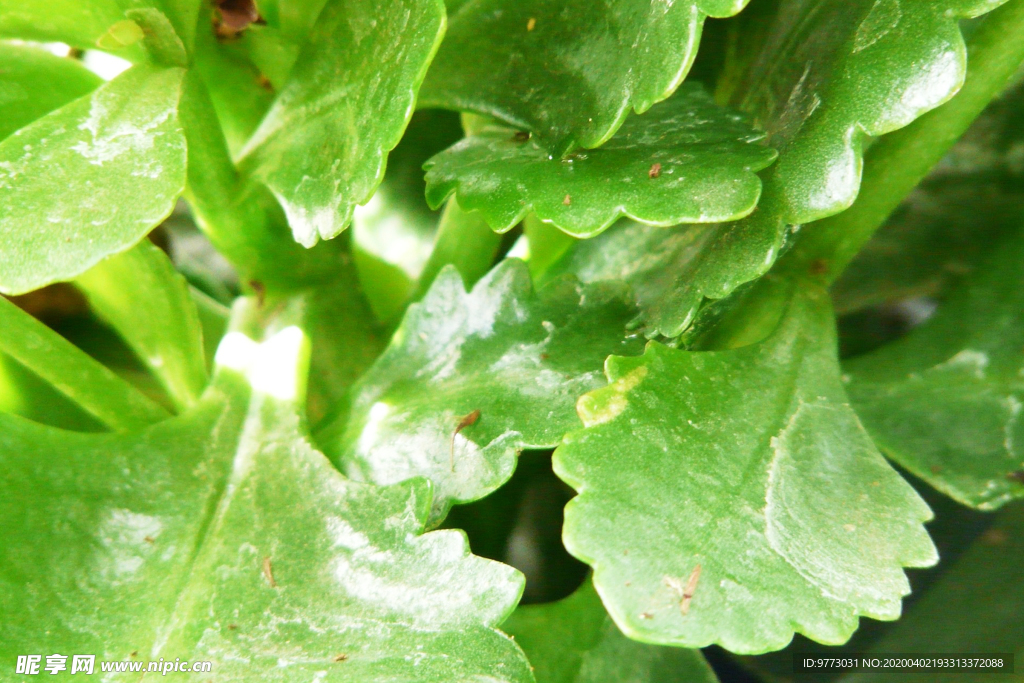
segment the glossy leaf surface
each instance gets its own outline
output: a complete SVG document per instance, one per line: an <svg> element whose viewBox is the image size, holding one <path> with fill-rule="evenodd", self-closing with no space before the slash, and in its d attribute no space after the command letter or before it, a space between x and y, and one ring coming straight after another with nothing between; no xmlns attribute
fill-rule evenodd
<svg viewBox="0 0 1024 683"><path fill-rule="evenodd" d="M573 595L554 603L520 606L501 628L511 635L525 652L533 667L537 683L663 683L667 682L694 683L717 683L718 680L699 651L646 645L626 638L609 617L589 579Z"/></svg>
<svg viewBox="0 0 1024 683"><path fill-rule="evenodd" d="M330 426L319 437L325 449L351 477L387 485L421 475L434 482L435 498L432 521L440 521L452 503L474 501L493 491L511 476L520 449L552 447L578 423L574 408L576 397L605 383L600 371L607 354L640 352L637 340L623 341L626 322L635 314L622 286L584 287L566 278L534 294L526 265L512 258L496 268L467 293L457 272L450 267L442 271L421 303L410 307L390 346L354 388L349 421Z"/></svg>
<svg viewBox="0 0 1024 683"><path fill-rule="evenodd" d="M683 0L669 4L644 0L605 0L601 2L538 0L511 2L504 0L470 0L452 8L449 31L424 85L423 104L486 114L535 133L554 154L559 155L574 146L597 147L610 138L631 109L641 112L669 96L684 79L698 48L701 27L706 16L727 17L741 10L746 0Z"/></svg>
<svg viewBox="0 0 1024 683"><path fill-rule="evenodd" d="M486 128L431 159L427 164L428 200L436 207L454 192L462 208L481 211L491 227L500 232L510 230L529 212L577 237L592 237L623 215L651 224L702 223L735 220L752 211L760 195L760 181L755 174L773 161L775 152L757 143L764 137L745 122L742 116L716 105L699 85L685 85L671 98L641 117L630 118L614 137L599 149L580 151L565 158L552 157L542 143L499 124Z"/></svg>
<svg viewBox="0 0 1024 683"><path fill-rule="evenodd" d="M211 661L217 680L292 681L297 677L327 681L456 681L488 677L498 681L531 681L527 664L517 646L491 627L509 613L523 585L513 569L469 555L464 536L452 531L420 535L429 504L429 487L421 481L385 489L346 480L304 438L296 411L302 396L304 336L291 326L259 346L240 332L229 333L218 351L219 377L195 410L145 430L115 436L73 434L0 415L0 452L6 473L0 519L7 534L0 571L3 658L30 651L96 653L98 659L160 658Z"/></svg>
<svg viewBox="0 0 1024 683"><path fill-rule="evenodd" d="M58 57L37 48L0 42L0 140L48 113L94 90L102 81L76 60Z"/></svg>
<svg viewBox="0 0 1024 683"><path fill-rule="evenodd" d="M847 364L850 396L861 418L883 451L911 472L962 503L990 510L1024 494L1024 484L1012 474L1024 470L1024 427L1019 418L1024 405L1024 360L1021 353L1024 341L1024 238L1019 233L1002 242L971 280L953 294L930 320L907 336Z"/></svg>
<svg viewBox="0 0 1024 683"><path fill-rule="evenodd" d="M78 278L75 283L84 292L93 311L113 328L160 382L176 407L183 410L197 401L207 382L202 331L198 314L184 278L176 272L169 258L151 242L145 240L128 251L108 258Z"/></svg>
<svg viewBox="0 0 1024 683"><path fill-rule="evenodd" d="M185 140L176 117L183 70L141 66L132 68L94 92L51 113L0 142L0 201L6 209L0 214L0 293L23 293L53 282L74 278L105 257L134 245L170 213L185 184L186 160Z"/></svg>
<svg viewBox="0 0 1024 683"><path fill-rule="evenodd" d="M354 206L368 202L383 176L387 153L398 144L414 106L417 90L444 30L445 18L442 0L390 2L329 0L320 14L286 82L263 121L242 152L244 166L275 193L284 208L296 240L307 247L337 235L350 223Z"/></svg>
<svg viewBox="0 0 1024 683"><path fill-rule="evenodd" d="M840 381L831 311L825 293L805 285L793 298L776 331L764 341L729 351L684 352L651 342L641 359L610 358L606 367L611 385L580 398L578 409L586 429L569 434L554 455L555 472L580 493L567 507L564 540L569 551L595 568L594 582L616 623L630 637L648 642L696 647L716 643L741 654L782 648L796 631L825 643L843 643L857 626L859 615L895 620L909 586L901 568L932 565L938 558L922 523L932 516L928 507L880 455L847 402Z"/></svg>
<svg viewBox="0 0 1024 683"><path fill-rule="evenodd" d="M761 48L734 99L768 135L768 144L779 150L779 160L763 174L764 190L757 210L743 220L713 227L700 250L689 251L662 276L662 292L643 314L649 332L675 337L687 327L704 299L722 299L740 286L765 274L779 254L790 226L806 223L842 211L854 201L860 185L863 146L868 136L895 130L950 98L961 85L965 70L965 51L957 19L982 13L1001 4L1001 0L941 0L925 3L890 0L782 0ZM635 259L643 261L648 254L638 254Z"/></svg>
<svg viewBox="0 0 1024 683"><path fill-rule="evenodd" d="M785 218L790 223L803 223L823 218L847 207L855 199L860 183L863 144L867 136L877 136L901 128L953 96L963 82L967 58L958 19L984 14L1006 0L938 0L931 2L908 2L897 0L782 0L771 33L750 71L741 104L769 134L769 142L781 152L769 182L778 189Z"/></svg>

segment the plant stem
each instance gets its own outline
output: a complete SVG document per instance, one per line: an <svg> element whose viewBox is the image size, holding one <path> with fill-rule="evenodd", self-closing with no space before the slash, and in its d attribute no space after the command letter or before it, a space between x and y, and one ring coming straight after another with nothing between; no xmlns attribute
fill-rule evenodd
<svg viewBox="0 0 1024 683"><path fill-rule="evenodd" d="M468 212L461 209L453 196L448 202L440 220L438 232L432 252L423 270L412 300L419 300L426 292L437 275L444 266L451 264L457 267L468 289L490 269L502 237L490 229L478 212Z"/></svg>
<svg viewBox="0 0 1024 683"><path fill-rule="evenodd" d="M880 138L865 155L863 179L858 199L847 211L805 226L798 242L780 265L782 270L795 269L822 277L829 284L835 281L858 252L910 192L944 156L993 98L1003 91L1024 60L1024 0L1012 0L987 16L967 41L968 63L965 83L957 95L947 103L923 116L905 128Z"/></svg>
<svg viewBox="0 0 1024 683"><path fill-rule="evenodd" d="M328 278L337 267L337 245L324 245L307 251L295 242L288 229L283 212L272 195L264 188L241 177L231 159L225 137L205 84L196 70L190 70L185 78L180 112L188 138L188 182L185 194L197 223L216 248L239 269L244 282L258 279L266 288L286 290Z"/></svg>

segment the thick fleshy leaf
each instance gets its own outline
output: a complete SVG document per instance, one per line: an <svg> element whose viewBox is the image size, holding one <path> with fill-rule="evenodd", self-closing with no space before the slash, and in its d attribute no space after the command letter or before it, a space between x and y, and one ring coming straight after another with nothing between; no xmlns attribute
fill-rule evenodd
<svg viewBox="0 0 1024 683"><path fill-rule="evenodd" d="M643 358L610 358L606 367L611 385L580 398L579 412L586 428L568 435L553 457L556 473L580 493L567 507L564 537L568 550L595 568L595 585L616 622L628 636L647 642L699 647L715 642L735 652L756 653L783 647L796 631L823 643L843 643L857 626L859 615L895 620L909 586L901 568L934 564L936 552L922 524L932 516L927 506L878 452L846 400L840 381L833 318L826 293L808 284L795 293L774 334L762 342L727 351L685 352L650 342Z"/></svg>
<svg viewBox="0 0 1024 683"><path fill-rule="evenodd" d="M786 222L807 223L836 213L852 204L859 188L862 162L861 149L867 136L877 136L901 128L955 95L966 73L966 52L958 21L990 11L1007 0L934 0L930 2L901 2L897 0L782 0L771 32L748 77L741 104L770 135L769 142L780 150L780 158L772 170L770 183L777 187Z"/></svg>
<svg viewBox="0 0 1024 683"><path fill-rule="evenodd" d="M76 60L58 57L44 50L33 47L0 43L0 140L48 113L63 106L95 89L103 81Z"/></svg>
<svg viewBox="0 0 1024 683"><path fill-rule="evenodd" d="M625 637L609 617L589 579L573 595L554 603L520 606L502 626L502 630L511 635L525 652L533 667L537 683L717 683L717 678L699 651L641 644Z"/></svg>
<svg viewBox="0 0 1024 683"><path fill-rule="evenodd" d="M782 245L780 234L774 230L751 231L751 223L744 221L724 225L659 227L624 220L597 237L577 243L547 271L542 281L568 273L586 282L622 280L631 286L641 313L634 325L648 336L677 337L690 327L704 297L723 298L738 286L737 274L758 271L769 267Z"/></svg>
<svg viewBox="0 0 1024 683"><path fill-rule="evenodd" d="M183 69L136 66L94 92L51 113L0 142L0 250L0 292L18 294L79 275L106 256L123 251L142 239L152 228L169 215L185 184L186 150L177 112Z"/></svg>
<svg viewBox="0 0 1024 683"><path fill-rule="evenodd" d="M637 340L624 340L626 322L635 314L622 286L584 287L572 279L563 279L534 294L526 265L512 258L496 268L467 293L455 268L444 268L421 303L410 307L390 346L354 388L349 420L330 425L317 437L327 453L352 477L387 485L421 475L434 481L435 497L432 521L440 521L452 503L476 500L496 489L512 475L520 449L556 446L563 434L578 424L573 405L580 394L605 384L600 370L608 354L640 352Z"/></svg>
<svg viewBox="0 0 1024 683"><path fill-rule="evenodd" d="M1019 234L1001 243L988 261L982 263L977 274L943 304L933 318L907 336L846 364L851 400L878 445L898 463L959 502L990 510L1024 494L1024 424L1019 417L1024 405L1024 278L1024 235Z"/></svg>
<svg viewBox="0 0 1024 683"><path fill-rule="evenodd" d="M132 18L126 18L126 13L139 10L156 10L167 19L175 32L187 49L191 49L201 0L53 0L0 0L0 37L28 39L45 42L62 42L85 49L98 47L132 60L143 58L144 52L140 49L144 35L138 25L131 27Z"/></svg>
<svg viewBox="0 0 1024 683"><path fill-rule="evenodd" d="M803 224L839 212L853 203L860 185L863 146L868 135L880 135L903 126L951 97L961 85L965 71L965 50L957 20L993 9L1004 0L943 0L903 3L893 0L782 0L764 43L735 99L769 135L768 144L780 150L777 162L763 174L764 188L758 209L745 219L712 227L703 238L703 248L685 251L659 278L661 293L644 308L647 333L675 337L689 325L698 307L707 299L720 299L767 272L782 248L789 226ZM649 258L647 253L634 253L637 263Z"/></svg>
<svg viewBox="0 0 1024 683"><path fill-rule="evenodd" d="M837 312L842 313L919 296L941 296L964 275L974 270L1003 239L1024 224L1024 167L1019 160L1024 143L1024 82L1020 82L991 104L965 135L868 243L833 286L831 292Z"/></svg>
<svg viewBox="0 0 1024 683"><path fill-rule="evenodd" d="M202 331L198 313L184 278L176 272L169 258L147 239L128 251L104 260L78 278L75 283L84 293L93 311L113 328L160 382L176 407L183 410L197 401L207 382Z"/></svg>
<svg viewBox="0 0 1024 683"><path fill-rule="evenodd" d="M383 177L387 153L398 144L411 114L420 82L444 32L445 16L442 0L402 0L383 4L374 0L328 0L278 97L242 153L243 166L275 193L285 210L297 242L310 247L320 238L333 238L349 224L355 205L368 202Z"/></svg>
<svg viewBox="0 0 1024 683"><path fill-rule="evenodd" d="M103 659L210 660L216 680L282 681L457 681L489 677L498 681L531 681L527 664L516 645L491 627L507 615L522 589L522 579L513 569L469 555L465 538L453 530L420 535L429 504L429 487L421 481L385 489L346 480L303 437L297 410L302 397L304 336L292 326L259 345L238 331L227 334L218 352L219 377L196 409L146 430L111 436L74 434L0 415L0 454L5 472L0 521L6 532L0 555L0 646L5 660L26 652L89 652Z"/></svg>
<svg viewBox="0 0 1024 683"><path fill-rule="evenodd" d="M50 384L55 389L105 425L120 430L137 428L159 421L167 416L166 411L145 396L106 367L5 298L0 296L0 350Z"/></svg>
<svg viewBox="0 0 1024 683"><path fill-rule="evenodd" d="M727 17L740 11L747 0L683 0L671 3L653 3L648 0L612 0L603 2L538 0L473 0L461 3L451 15L448 34L424 84L422 100L425 105L457 109L492 116L535 133L554 154L559 155L575 146L598 147L612 136L632 108L640 113L669 96L686 76L696 52L705 16Z"/></svg>
<svg viewBox="0 0 1024 683"><path fill-rule="evenodd" d="M98 39L113 25L124 18L122 5L116 0L92 0L85 2L77 0L0 0L0 36L7 38L17 38L41 41L61 41L80 47L95 47Z"/></svg>
<svg viewBox="0 0 1024 683"><path fill-rule="evenodd" d="M1024 583L1020 579L1020 567L1024 566L1024 507L1017 506L1004 511L996 521L924 594L891 629L868 650L869 654L906 653L1014 653L1018 678L1024 651ZM1013 676L960 672L916 674L905 670L879 670L845 675L840 679L841 683L960 683L967 680L1013 680Z"/></svg>
<svg viewBox="0 0 1024 683"><path fill-rule="evenodd" d="M686 84L669 100L654 107L646 115L628 120L615 137L598 149L577 152L563 159L552 156L544 145L500 124L487 127L430 160L427 165L428 200L436 207L454 192L462 208L481 211L490 225L500 233L511 229L529 212L577 237L592 237L623 215L656 225L729 221L745 216L757 205L761 183L755 173L772 163L774 151L757 143L765 137L749 126L742 116L716 105L699 84Z"/></svg>

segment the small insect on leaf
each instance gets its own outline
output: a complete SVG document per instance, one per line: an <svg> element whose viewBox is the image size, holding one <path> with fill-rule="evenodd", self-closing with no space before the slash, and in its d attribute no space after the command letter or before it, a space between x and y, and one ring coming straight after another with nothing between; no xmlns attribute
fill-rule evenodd
<svg viewBox="0 0 1024 683"><path fill-rule="evenodd" d="M342 653L341 654L337 654L333 659L334 662L342 662L347 660L349 655Z"/></svg>
<svg viewBox="0 0 1024 683"><path fill-rule="evenodd" d="M684 585L680 579L673 577L665 577L665 584L680 596L680 612L684 617L688 614L690 603L694 595L700 576L702 569L701 565L697 564Z"/></svg>
<svg viewBox="0 0 1024 683"><path fill-rule="evenodd" d="M656 162L649 168L648 174L649 178L654 179L660 177L662 167L660 163Z"/></svg>
<svg viewBox="0 0 1024 683"><path fill-rule="evenodd" d="M277 583L274 576L271 560L268 556L263 560L262 567L262 572L270 587L277 588Z"/></svg>
<svg viewBox="0 0 1024 683"><path fill-rule="evenodd" d="M450 463L451 469L454 473L454 442L455 438L460 432L462 430L476 423L480 416L481 410L477 409L468 414L461 419L454 431L451 438Z"/></svg>

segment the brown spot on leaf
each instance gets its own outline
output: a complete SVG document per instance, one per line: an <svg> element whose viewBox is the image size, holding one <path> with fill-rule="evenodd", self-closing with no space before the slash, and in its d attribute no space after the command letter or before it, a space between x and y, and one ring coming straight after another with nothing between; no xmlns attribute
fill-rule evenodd
<svg viewBox="0 0 1024 683"><path fill-rule="evenodd" d="M531 31L535 28L536 24L536 18L532 17L528 19L527 26L527 31Z"/></svg>
<svg viewBox="0 0 1024 683"><path fill-rule="evenodd" d="M156 541L150 536L145 536L143 540L147 543L153 544Z"/></svg>
<svg viewBox="0 0 1024 683"><path fill-rule="evenodd" d="M680 612L684 617L688 612L690 607L690 603L695 593L702 570L702 566L697 564L684 585L680 579L672 577L665 577L665 584L680 596Z"/></svg>
<svg viewBox="0 0 1024 683"><path fill-rule="evenodd" d="M567 206L571 205L571 196L568 194L566 194L563 200L563 205Z"/></svg>
<svg viewBox="0 0 1024 683"><path fill-rule="evenodd" d="M263 560L262 567L262 572L270 587L277 588L277 583L274 576L271 560L268 556Z"/></svg>
<svg viewBox="0 0 1024 683"><path fill-rule="evenodd" d="M522 143L528 141L531 137L531 133L527 131L518 131L513 135L512 140L515 142Z"/></svg>
<svg viewBox="0 0 1024 683"><path fill-rule="evenodd" d="M649 178L654 179L660 177L662 167L660 163L656 162L653 163L648 172Z"/></svg>
<svg viewBox="0 0 1024 683"><path fill-rule="evenodd" d="M464 429L475 424L480 417L481 411L477 409L461 418L452 435L451 440L451 471L454 471L454 441L456 436Z"/></svg>
<svg viewBox="0 0 1024 683"><path fill-rule="evenodd" d="M347 660L349 655L342 653L339 654L335 655L333 659L334 662L342 662Z"/></svg>

